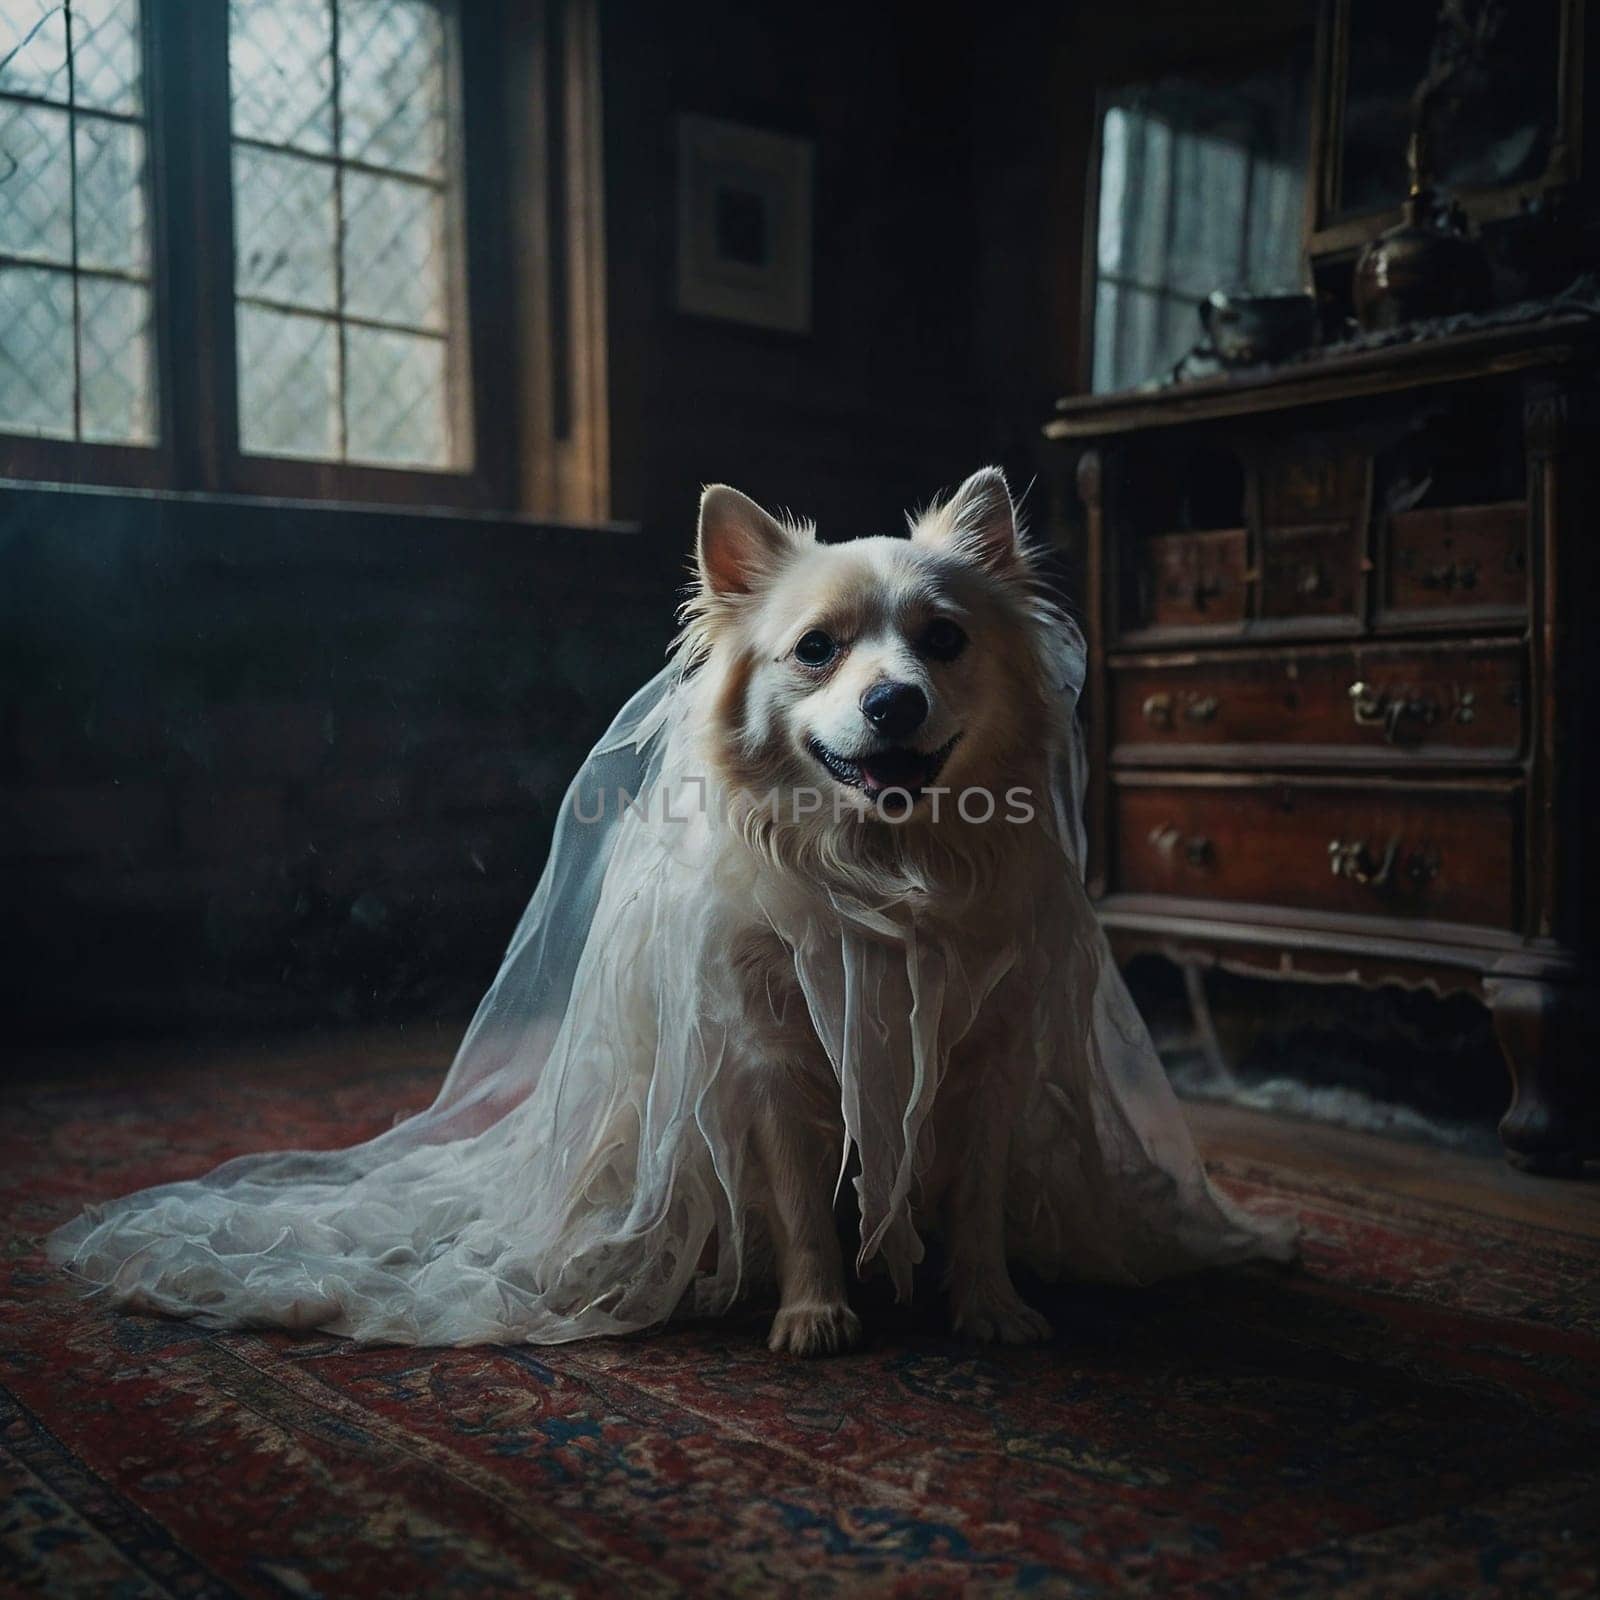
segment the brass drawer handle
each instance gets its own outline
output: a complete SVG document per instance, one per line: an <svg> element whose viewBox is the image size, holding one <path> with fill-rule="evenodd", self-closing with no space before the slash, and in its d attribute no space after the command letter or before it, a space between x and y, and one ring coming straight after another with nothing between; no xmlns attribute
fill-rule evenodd
<svg viewBox="0 0 1600 1600"><path fill-rule="evenodd" d="M1375 859L1365 840L1345 841L1337 838L1329 841L1327 849L1331 870L1334 876L1365 887L1382 888L1390 881L1398 848L1398 839L1391 839L1380 860Z"/></svg>
<svg viewBox="0 0 1600 1600"><path fill-rule="evenodd" d="M1415 693L1409 690L1392 691L1358 680L1349 686L1348 693L1354 722L1361 727L1380 727L1389 743L1400 743L1404 725L1432 726L1439 717L1439 703L1431 694ZM1471 714L1458 720L1471 721Z"/></svg>
<svg viewBox="0 0 1600 1600"><path fill-rule="evenodd" d="M1211 841L1205 835L1194 835L1186 839L1177 827L1168 824L1152 830L1149 836L1150 843L1164 856L1171 858L1180 850L1189 865L1198 869L1212 865L1215 859L1215 849Z"/></svg>
<svg viewBox="0 0 1600 1600"><path fill-rule="evenodd" d="M1154 727L1169 729L1172 725L1172 708L1171 695L1164 693L1156 693L1148 696L1143 702L1141 709L1144 719Z"/></svg>
<svg viewBox="0 0 1600 1600"><path fill-rule="evenodd" d="M1427 728L1434 726L1441 717L1441 699L1430 691L1389 690L1358 680L1350 685L1348 691L1354 721L1360 726L1381 727L1388 742L1399 743L1405 725L1414 724ZM1453 684L1448 693L1450 720L1460 725L1471 725L1477 718L1477 692Z"/></svg>
<svg viewBox="0 0 1600 1600"><path fill-rule="evenodd" d="M1365 887L1382 890L1394 883L1399 840L1392 838L1379 861L1365 841L1349 841L1334 839L1327 846L1332 875ZM1439 874L1440 863L1436 850L1425 847L1410 851L1401 866L1400 875L1410 889L1420 892Z"/></svg>
<svg viewBox="0 0 1600 1600"><path fill-rule="evenodd" d="M1457 589L1470 590L1476 587L1479 567L1477 562L1463 559L1434 565L1423 572L1420 581L1424 589L1451 591Z"/></svg>
<svg viewBox="0 0 1600 1600"><path fill-rule="evenodd" d="M1174 704L1172 694L1159 692L1147 696L1141 706L1141 713L1148 725L1169 732L1174 724ZM1206 724L1215 720L1220 710L1220 700L1215 695L1191 696L1183 704L1181 715L1185 721L1194 724Z"/></svg>

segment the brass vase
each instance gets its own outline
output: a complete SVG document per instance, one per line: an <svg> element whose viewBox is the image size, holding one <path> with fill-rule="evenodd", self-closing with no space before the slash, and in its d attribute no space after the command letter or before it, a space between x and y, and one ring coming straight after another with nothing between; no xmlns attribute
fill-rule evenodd
<svg viewBox="0 0 1600 1600"><path fill-rule="evenodd" d="M1406 152L1410 182L1401 222L1367 244L1355 265L1352 296L1357 321L1365 332L1393 328L1412 321L1482 309L1490 302L1491 280L1486 251L1468 235L1466 218L1457 203L1443 208L1432 185L1433 161L1429 126L1432 101L1450 81L1450 72L1433 72L1420 84L1412 100L1412 129Z"/></svg>
<svg viewBox="0 0 1600 1600"><path fill-rule="evenodd" d="M1465 220L1457 207L1443 212L1430 189L1415 189L1405 202L1403 220L1368 243L1357 260L1353 285L1353 303L1359 325L1366 331L1387 329L1420 319L1481 310L1488 304L1490 292L1488 261L1481 245L1465 232Z"/></svg>

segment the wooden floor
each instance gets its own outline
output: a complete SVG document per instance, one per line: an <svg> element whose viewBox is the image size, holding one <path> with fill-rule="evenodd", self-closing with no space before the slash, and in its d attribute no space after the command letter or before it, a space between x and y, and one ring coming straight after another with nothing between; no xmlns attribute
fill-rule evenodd
<svg viewBox="0 0 1600 1600"><path fill-rule="evenodd" d="M1455 1206L1496 1218L1565 1231L1600 1241L1600 1169L1591 1163L1586 1177L1574 1179L1537 1177L1517 1171L1499 1159L1467 1155L1416 1143L1218 1104L1188 1102L1185 1108L1202 1155L1334 1176L1392 1194Z"/></svg>
<svg viewBox="0 0 1600 1600"><path fill-rule="evenodd" d="M1592 1163L1582 1179L1540 1178L1521 1173L1495 1158L1473 1156L1294 1118L1211 1103L1188 1102L1185 1108L1203 1156L1329 1175L1384 1191L1600 1240L1600 1167ZM35 1051L12 1068L15 1078L55 1077L74 1072L196 1071L204 1079L242 1074L308 1074L325 1082L345 1072L370 1073L379 1062L411 1076L415 1095L418 1074L445 1073L462 1030L460 1025L423 1024L407 1028L362 1028L298 1038L213 1043L141 1044Z"/></svg>

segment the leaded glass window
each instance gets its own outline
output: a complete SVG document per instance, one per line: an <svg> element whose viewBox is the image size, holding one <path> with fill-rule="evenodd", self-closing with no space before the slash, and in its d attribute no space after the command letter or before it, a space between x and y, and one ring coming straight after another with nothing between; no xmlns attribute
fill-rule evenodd
<svg viewBox="0 0 1600 1600"><path fill-rule="evenodd" d="M96 443L149 444L157 435L143 51L139 0L0 0L0 432Z"/></svg>
<svg viewBox="0 0 1600 1600"><path fill-rule="evenodd" d="M239 429L241 450L250 454L405 467L455 468L468 465L461 385L452 378L462 359L458 298L449 81L450 29L445 11L427 0L231 0L229 34Z"/></svg>
<svg viewBox="0 0 1600 1600"><path fill-rule="evenodd" d="M1305 181L1305 68L1264 72L1228 84L1169 80L1120 92L1102 114L1096 239L1092 388L1096 393L1122 389L1165 376L1202 336L1196 309L1212 290L1292 291L1300 286Z"/></svg>

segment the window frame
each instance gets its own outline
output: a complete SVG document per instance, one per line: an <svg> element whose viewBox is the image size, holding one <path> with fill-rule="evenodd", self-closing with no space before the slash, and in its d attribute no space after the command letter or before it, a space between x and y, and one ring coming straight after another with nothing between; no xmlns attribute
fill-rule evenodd
<svg viewBox="0 0 1600 1600"><path fill-rule="evenodd" d="M512 446L516 436L514 382L504 350L513 315L506 231L486 225L507 213L502 161L505 112L498 69L501 5L432 0L445 12L449 38L450 227L456 254L451 286L451 405L467 410L466 442L471 464L460 469L392 467L245 453L239 443L227 0L142 0L145 121L148 139L157 439L152 446L90 443L0 432L0 477L153 489L193 490L295 499L506 510L516 504Z"/></svg>
<svg viewBox="0 0 1600 1600"><path fill-rule="evenodd" d="M1152 86L1171 75L1228 83L1275 66L1291 65L1302 77L1302 94L1308 101L1316 86L1315 67L1316 32L1307 14L1289 8L1283 19L1231 42L1222 54L1167 48L1139 58L1135 69L1122 64L1101 82L1093 97L1093 113L1082 176L1083 207L1075 257L1078 330L1074 360L1076 392L1084 396L1116 392L1094 390L1099 260L1099 237L1104 124L1107 111L1126 104L1130 90ZM1309 277L1308 229L1316 160L1313 131L1308 127L1304 205L1299 244L1302 278ZM1135 279L1131 286L1148 292L1158 287ZM1196 322L1196 338L1203 331Z"/></svg>
<svg viewBox="0 0 1600 1600"><path fill-rule="evenodd" d="M1087 354L1085 365L1085 392L1097 394L1126 393L1144 383L1159 379L1172 369L1161 369L1104 391L1095 387L1100 318L1099 291L1102 284L1147 295L1159 302L1165 319L1176 309L1186 308L1191 321L1190 348L1199 343L1204 330L1198 315L1206 295L1193 294L1169 282L1152 282L1127 270L1103 271L1100 266L1099 236L1102 219L1099 202L1104 154L1105 124L1112 110L1129 110L1125 91L1107 91L1098 96L1092 156L1095 165L1092 183L1095 199L1092 230L1085 246L1090 268L1086 299L1090 309L1084 337ZM1250 145L1244 145L1243 204L1239 217L1238 242L1240 258L1248 257L1258 154ZM1192 127L1168 122L1174 137L1167 154L1165 176L1172 194L1177 192L1178 137L1195 132ZM1169 262L1177 211L1169 203L1162 220L1162 260ZM1176 358L1180 366L1188 352Z"/></svg>
<svg viewBox="0 0 1600 1600"><path fill-rule="evenodd" d="M163 99L162 64L148 23L141 31L141 95L148 175L146 193L152 303L151 368L157 390L153 413L158 437L149 444L109 443L12 433L0 428L0 477L37 481L156 488L172 486L176 462L175 441L168 407L175 388L167 364L168 343L163 330L172 325L163 223L166 214L164 132L159 109ZM147 9L155 1L143 0Z"/></svg>
<svg viewBox="0 0 1600 1600"><path fill-rule="evenodd" d="M1190 293L1171 282L1153 282L1121 268L1113 271L1101 270L1099 254L1099 233L1103 215L1097 203L1094 216L1095 227L1089 246L1092 270L1089 291L1092 314L1085 334L1088 351L1086 392L1113 395L1164 376L1161 368L1119 388L1095 389L1100 321L1099 291L1102 285L1147 295L1160 304L1164 321L1176 325L1175 313L1189 315L1192 347L1199 342L1203 331L1198 309L1205 303L1205 294ZM1238 242L1240 258L1248 256L1258 154L1250 145L1244 145L1243 204L1239 217ZM1103 175L1105 124L1112 110L1128 111L1125 94L1110 92L1098 96L1094 145L1094 187L1098 197ZM1166 156L1166 178L1171 194L1178 192L1178 138L1195 131L1190 127L1168 122L1174 137ZM1169 204L1162 218L1162 259L1170 264L1173 231L1177 220L1174 206Z"/></svg>

